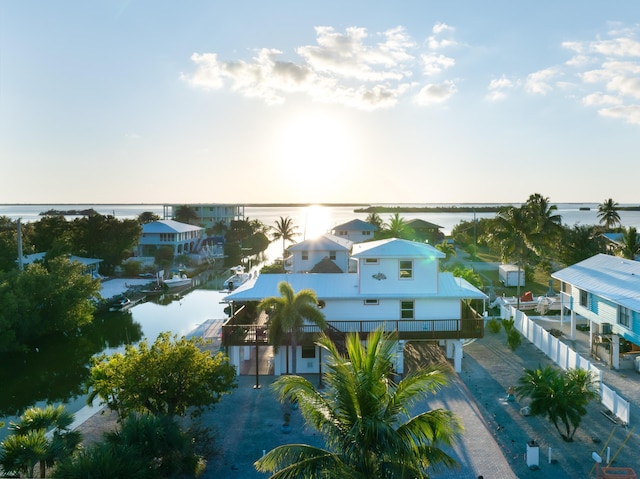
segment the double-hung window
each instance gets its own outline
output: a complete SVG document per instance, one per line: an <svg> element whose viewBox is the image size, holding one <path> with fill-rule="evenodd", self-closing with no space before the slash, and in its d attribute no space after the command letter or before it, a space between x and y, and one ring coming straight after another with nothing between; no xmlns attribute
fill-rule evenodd
<svg viewBox="0 0 640 479"><path fill-rule="evenodd" d="M630 326L631 315L631 311L627 308L620 306L619 305L618 312L618 323L623 326L629 328Z"/></svg>
<svg viewBox="0 0 640 479"><path fill-rule="evenodd" d="M401 302L401 319L415 319L414 308L414 301L410 300L404 300L402 301Z"/></svg>
<svg viewBox="0 0 640 479"><path fill-rule="evenodd" d="M399 260L399 279L411 279L413 276L413 260Z"/></svg>

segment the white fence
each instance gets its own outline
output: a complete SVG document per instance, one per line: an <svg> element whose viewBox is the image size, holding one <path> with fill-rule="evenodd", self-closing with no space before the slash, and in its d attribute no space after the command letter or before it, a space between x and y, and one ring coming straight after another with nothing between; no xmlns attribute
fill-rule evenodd
<svg viewBox="0 0 640 479"><path fill-rule="evenodd" d="M578 368L590 371L598 378L600 384L601 402L610 412L622 421L625 425L629 424L630 414L630 403L624 399L602 382L602 372L589 361L581 356L564 343L537 324L521 311L519 311L512 307L502 307L502 318L513 317L515 327L520 333L564 370L572 368Z"/></svg>

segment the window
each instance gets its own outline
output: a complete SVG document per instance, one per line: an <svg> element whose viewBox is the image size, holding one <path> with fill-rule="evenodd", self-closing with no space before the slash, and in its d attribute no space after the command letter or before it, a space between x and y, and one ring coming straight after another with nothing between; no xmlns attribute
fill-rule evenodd
<svg viewBox="0 0 640 479"><path fill-rule="evenodd" d="M579 304L584 307L588 307L589 305L589 300L588 302L589 297L588 292L584 290L579 290L580 297L579 298Z"/></svg>
<svg viewBox="0 0 640 479"><path fill-rule="evenodd" d="M316 356L316 350L315 346L312 345L308 346L303 345L301 348L301 357L304 358L315 358Z"/></svg>
<svg viewBox="0 0 640 479"><path fill-rule="evenodd" d="M414 319L414 301L401 301L401 319Z"/></svg>
<svg viewBox="0 0 640 479"><path fill-rule="evenodd" d="M365 258L365 264L378 264L379 261L378 258Z"/></svg>
<svg viewBox="0 0 640 479"><path fill-rule="evenodd" d="M619 305L618 312L618 322L619 324L628 328L630 327L631 311L627 308L620 306Z"/></svg>
<svg viewBox="0 0 640 479"><path fill-rule="evenodd" d="M336 260L336 253L335 251L331 251L330 250L329 255L330 260Z"/></svg>
<svg viewBox="0 0 640 479"><path fill-rule="evenodd" d="M365 299L364 301L364 305L377 305L379 304L379 300L377 299Z"/></svg>
<svg viewBox="0 0 640 479"><path fill-rule="evenodd" d="M400 279L411 279L413 276L413 261L411 260L400 260L399 265L399 275Z"/></svg>
<svg viewBox="0 0 640 479"><path fill-rule="evenodd" d="M303 251L301 255L303 261L304 260L308 260L308 253L307 251Z"/></svg>

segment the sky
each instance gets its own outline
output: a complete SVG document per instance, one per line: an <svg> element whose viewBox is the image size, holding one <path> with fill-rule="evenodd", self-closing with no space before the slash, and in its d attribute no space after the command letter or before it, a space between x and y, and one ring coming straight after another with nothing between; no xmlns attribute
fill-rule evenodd
<svg viewBox="0 0 640 479"><path fill-rule="evenodd" d="M601 202L610 197L621 204L640 204L640 5L633 1L543 0L532 2L459 0L381 1L291 1L45 0L0 1L0 203L344 203L395 204L523 202L537 192L556 202Z"/></svg>

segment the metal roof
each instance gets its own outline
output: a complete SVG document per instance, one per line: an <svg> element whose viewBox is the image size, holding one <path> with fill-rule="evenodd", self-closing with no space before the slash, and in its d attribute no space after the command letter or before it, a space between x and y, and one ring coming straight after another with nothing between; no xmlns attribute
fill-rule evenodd
<svg viewBox="0 0 640 479"><path fill-rule="evenodd" d="M357 258L382 258L386 257L401 258L419 258L423 257L440 258L444 258L447 256L429 244L394 238L380 240L361 243L353 245L352 257Z"/></svg>
<svg viewBox="0 0 640 479"><path fill-rule="evenodd" d="M372 224L359 219L355 219L350 221L333 227L332 231L342 230L349 231L375 231L379 228Z"/></svg>
<svg viewBox="0 0 640 479"><path fill-rule="evenodd" d="M640 262L604 254L599 254L573 265L552 274L553 278L561 281L635 311L640 311Z"/></svg>
<svg viewBox="0 0 640 479"><path fill-rule="evenodd" d="M170 233L179 233L204 230L204 228L171 220L159 220L142 225L142 230L143 234Z"/></svg>
<svg viewBox="0 0 640 479"><path fill-rule="evenodd" d="M303 241L293 245L288 248L288 251L298 251L337 250L335 249L350 251L354 242L331 234L326 233L319 237Z"/></svg>
<svg viewBox="0 0 640 479"><path fill-rule="evenodd" d="M254 279L248 281L224 298L225 301L259 301L267 297L280 296L277 285L282 281L288 282L295 292L305 289L312 289L320 299L357 299L372 298L372 293L361 294L358 287L359 274L355 273L301 273L299 274L263 274ZM380 298L405 298L420 299L424 298L445 299L486 299L486 295L462 278L458 278L447 272L439 272L438 277L438 292L426 292L422 294L411 291L406 294L398 293L377 293L373 296Z"/></svg>

